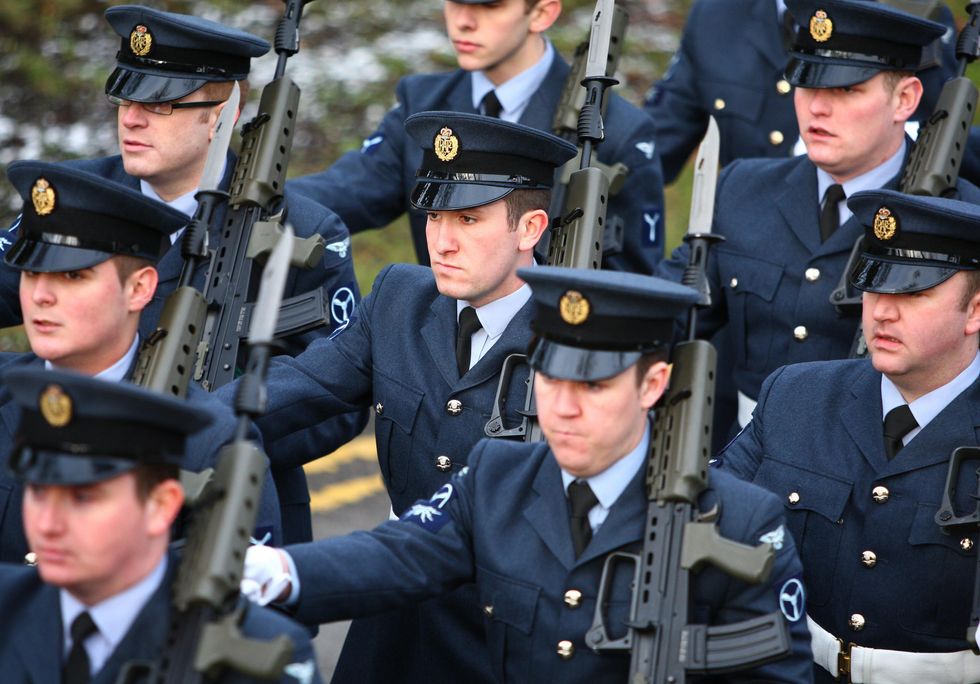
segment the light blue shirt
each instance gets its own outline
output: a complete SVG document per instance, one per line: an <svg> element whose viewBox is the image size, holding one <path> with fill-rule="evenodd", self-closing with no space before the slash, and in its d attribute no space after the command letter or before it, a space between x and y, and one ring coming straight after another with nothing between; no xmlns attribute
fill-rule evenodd
<svg viewBox="0 0 980 684"><path fill-rule="evenodd" d="M128 371L132 365L136 356L139 345L139 335L136 335L125 355L111 366L93 376L103 380L114 382L120 382L124 380ZM58 369L58 367L48 361L44 361L46 370Z"/></svg>
<svg viewBox="0 0 980 684"><path fill-rule="evenodd" d="M650 425L648 420L643 436L635 448L601 473L586 479L599 503L590 510L588 516L593 533L599 528L608 515L611 508L644 464L648 454L650 435ZM564 489L567 497L568 486L579 478L562 469L561 473Z"/></svg>
<svg viewBox="0 0 980 684"><path fill-rule="evenodd" d="M905 435L902 445L907 445L921 430L958 396L975 382L980 374L980 354L978 354L968 366L950 382L918 398L908 405L919 426ZM891 409L906 403L899 390L889 378L882 374L881 385L882 409L882 420Z"/></svg>
<svg viewBox="0 0 980 684"><path fill-rule="evenodd" d="M470 369L474 366L490 349L501 337L511 320L530 298L531 294L530 286L524 284L514 292L475 309L478 318L483 327L471 336L471 344ZM470 303L457 299L457 322L460 312Z"/></svg>
<svg viewBox="0 0 980 684"><path fill-rule="evenodd" d="M482 98L493 89L502 107L499 119L517 123L523 114L531 98L539 89L551 67L554 57L554 49L549 40L545 39L545 51L537 63L528 69L500 85L496 87L482 71L471 72L471 86L474 108L480 113Z"/></svg>
<svg viewBox="0 0 980 684"><path fill-rule="evenodd" d="M852 216L852 212L848 209L846 199L850 197L855 193L864 190L872 190L881 188L885 185L902 170L907 143L903 140L902 144L895 154L879 166L863 174L841 184L845 194L845 201L841 201L838 206L841 225ZM817 167L818 197L818 205L822 206L824 196L828 187L836 183L826 171Z"/></svg>
<svg viewBox="0 0 980 684"><path fill-rule="evenodd" d="M165 553L160 561L147 576L131 587L93 606L86 606L64 589L59 590L61 612L63 623L63 642L65 646L62 656L64 660L72 647L70 631L71 624L78 615L87 610L98 630L86 640L84 645L90 661L90 675L99 672L128 631L139 613L162 582L167 568L167 558Z"/></svg>

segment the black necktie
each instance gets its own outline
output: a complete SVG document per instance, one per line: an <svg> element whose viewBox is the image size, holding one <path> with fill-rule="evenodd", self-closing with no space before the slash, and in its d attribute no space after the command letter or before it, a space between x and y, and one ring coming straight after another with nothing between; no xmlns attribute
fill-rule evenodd
<svg viewBox="0 0 980 684"><path fill-rule="evenodd" d="M502 110L502 106L493 90L489 90L482 100L481 104L484 114L490 117L499 118L500 114Z"/></svg>
<svg viewBox="0 0 980 684"><path fill-rule="evenodd" d="M824 197L824 201L820 216L820 222L821 240L825 241L839 228L840 218L838 206L840 202L845 198L845 193L841 185L837 184L833 184L827 188Z"/></svg>
<svg viewBox="0 0 980 684"><path fill-rule="evenodd" d="M89 657L84 645L85 640L97 631L97 627L88 612L82 612L75 618L70 627L70 632L72 643L65 665L64 676L64 684L88 684L91 678Z"/></svg>
<svg viewBox="0 0 980 684"><path fill-rule="evenodd" d="M473 307L467 306L460 311L459 318L458 333L456 347L456 360L460 376L462 376L470 369L471 345L471 339L473 334L483 327Z"/></svg>
<svg viewBox="0 0 980 684"><path fill-rule="evenodd" d="M919 426L907 404L902 404L892 409L886 414L883 427L885 451L889 459L893 458L903 447L903 438L912 430Z"/></svg>
<svg viewBox="0 0 980 684"><path fill-rule="evenodd" d="M588 544L592 536L592 531L588 516L589 511L597 504L598 500L587 482L583 480L577 480L568 485L568 497L570 505L570 527L576 559L580 556Z"/></svg>

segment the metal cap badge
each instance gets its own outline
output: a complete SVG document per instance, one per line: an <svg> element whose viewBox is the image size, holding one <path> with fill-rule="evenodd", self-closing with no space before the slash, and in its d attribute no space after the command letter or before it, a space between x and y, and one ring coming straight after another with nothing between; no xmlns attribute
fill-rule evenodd
<svg viewBox="0 0 980 684"><path fill-rule="evenodd" d="M130 35L130 40L129 44L132 51L136 56L143 57L149 53L153 42L153 37L147 26L142 24L139 24L135 26Z"/></svg>
<svg viewBox="0 0 980 684"><path fill-rule="evenodd" d="M41 394L38 401L39 411L48 424L54 427L63 427L71 421L73 413L73 405L71 399L59 385L52 384L47 386Z"/></svg>
<svg viewBox="0 0 980 684"><path fill-rule="evenodd" d="M895 237L898 227L897 216L894 216L889 208L885 206L881 206L878 210L874 218L873 225L873 229L875 237L883 241L890 240Z"/></svg>
<svg viewBox="0 0 980 684"><path fill-rule="evenodd" d="M452 129L448 127L443 127L435 137L433 149L438 159L444 162L449 162L456 158L459 151L459 140L453 133Z"/></svg>
<svg viewBox="0 0 980 684"><path fill-rule="evenodd" d="M559 303L559 312L562 320L570 325L580 325L586 321L590 315L591 307L589 302L582 293L574 290L568 290L563 295Z"/></svg>
<svg viewBox="0 0 980 684"><path fill-rule="evenodd" d="M36 214L40 216L44 216L52 213L55 207L56 196L54 190L45 178L40 177L36 180L31 192L31 198Z"/></svg>
<svg viewBox="0 0 980 684"><path fill-rule="evenodd" d="M810 20L809 25L810 36L817 42L825 42L831 38L833 33L833 22L830 18L825 10L821 9L816 11Z"/></svg>

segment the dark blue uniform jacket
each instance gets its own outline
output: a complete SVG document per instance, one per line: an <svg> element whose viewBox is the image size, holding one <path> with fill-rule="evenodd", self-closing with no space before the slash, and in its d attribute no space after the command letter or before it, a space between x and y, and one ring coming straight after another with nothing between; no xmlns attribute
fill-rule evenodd
<svg viewBox="0 0 980 684"><path fill-rule="evenodd" d="M476 581L488 642L488 654L497 682L626 682L629 653L597 655L583 643L595 610L598 585L606 555L615 551L639 552L647 511L643 468L638 471L578 560L574 556L560 471L546 443L524 444L484 440L470 454L468 469L457 474L427 501L419 501L398 521L387 522L372 531L287 548L295 560L301 585L297 617L304 621L320 622L376 612L443 593L465 582ZM779 547L770 581L752 587L713 568L706 568L693 579L691 621L716 624L733 622L780 610L780 594L802 571L788 533ZM702 505L720 504L719 530L723 536L752 545L784 524L776 498L720 472L703 497ZM810 682L809 637L803 618L790 623L793 656L749 672L725 675L724 681ZM621 565L610 596L607 619L613 636L621 636L630 598L631 568ZM438 623L420 625L428 639L446 642L443 648L452 649L452 636ZM570 639L575 650L567 661L555 653L557 643ZM581 604L574 608L564 601L567 589L582 591Z"/></svg>
<svg viewBox="0 0 980 684"><path fill-rule="evenodd" d="M0 670L5 684L58 684L62 683L63 638L58 589L42 582L35 567L0 566L0 615L5 616L0 626ZM160 586L143 608L117 648L92 680L92 684L115 684L122 666L131 660L152 661L160 657L168 636L167 632L170 618L171 590L177 558L171 555L167 573ZM247 603L241 630L248 637L268 641L282 634L290 638L294 650L287 672L278 681L282 684L295 684L302 681L317 683L321 682L309 636L304 629L279 613ZM261 680L228 671L216 680L224 684L253 684ZM288 673L309 673L311 678L304 680Z"/></svg>
<svg viewBox="0 0 980 684"><path fill-rule="evenodd" d="M921 430L891 461L885 455L882 432L881 376L866 359L802 364L779 369L764 385L752 421L720 456L723 469L773 491L784 504L786 516L804 565L810 616L832 634L861 646L923 652L963 650L973 596L977 559L975 545L961 546L962 535L945 535L933 519L942 500L950 453L957 447L980 445L980 382L975 382ZM976 510L975 464L962 472L955 502L960 513ZM864 616L865 628L857 632L848 627L851 614ZM861 561L865 550L875 553L876 562L871 568Z"/></svg>

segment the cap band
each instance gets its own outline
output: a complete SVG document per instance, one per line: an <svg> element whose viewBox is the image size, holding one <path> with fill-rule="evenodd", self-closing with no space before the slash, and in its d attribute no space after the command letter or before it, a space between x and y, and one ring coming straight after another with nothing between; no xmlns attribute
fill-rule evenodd
<svg viewBox="0 0 980 684"><path fill-rule="evenodd" d="M143 228L136 222L125 221L113 216L62 206L55 213L41 217L29 211L24 213L20 226L19 238L67 247L96 250L116 254L132 255L157 260L169 247L169 240L159 232Z"/></svg>
<svg viewBox="0 0 980 684"><path fill-rule="evenodd" d="M834 33L832 50L824 43L818 42L811 37L809 30L801 27L798 34L792 51L823 58L865 62L895 69L917 70L922 60L922 49L917 46L901 44L889 41L863 36Z"/></svg>
<svg viewBox="0 0 980 684"><path fill-rule="evenodd" d="M237 80L246 76L250 67L250 57L236 57L228 54L187 48L175 48L163 45L154 44L151 57L135 55L132 51L128 37L121 40L121 48L115 56L118 63L138 67L190 74L216 76L221 77L225 80Z"/></svg>
<svg viewBox="0 0 980 684"><path fill-rule="evenodd" d="M543 338L557 342L587 349L614 351L651 351L670 343L673 335L673 321L668 319L632 318L620 316L605 316L593 312L589 317L589 325L577 330L563 320L557 308L538 306L532 323L532 329Z"/></svg>
<svg viewBox="0 0 980 684"><path fill-rule="evenodd" d="M423 153L422 167L417 173L417 179L443 179L455 182L476 182L486 178L511 186L552 188L555 166L544 161L513 155L475 151L465 151L450 164L441 161L431 149L425 149ZM520 168L523 174L507 175L488 172L508 168Z"/></svg>

